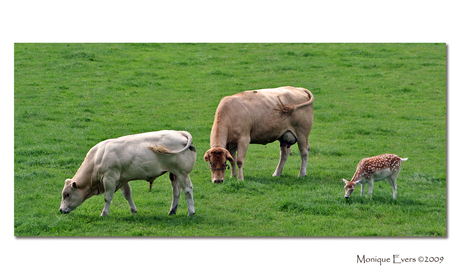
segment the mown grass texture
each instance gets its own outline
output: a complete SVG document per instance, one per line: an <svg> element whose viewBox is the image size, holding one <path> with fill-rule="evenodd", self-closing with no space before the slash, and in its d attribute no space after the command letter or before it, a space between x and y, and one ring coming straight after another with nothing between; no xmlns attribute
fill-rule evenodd
<svg viewBox="0 0 460 279"><path fill-rule="evenodd" d="M446 44L15 44L14 149L14 230L16 236L446 236ZM62 215L58 211L65 179L73 176L90 148L102 140L131 134L165 129L186 130L192 134L197 152L197 162L191 177L194 187L196 214L188 218L185 197L181 197L177 216L167 216L172 196L168 176L163 176L155 181L152 192L148 192L148 182L136 181L131 183L138 214L132 217L127 203L121 193L116 192L108 218L99 217L105 200L102 195L91 198L70 214ZM221 98L246 90L277 87L286 85L308 88L315 95L314 122L310 138L311 149L306 178L297 178L300 162L299 152L295 145L281 177L271 177L279 159L278 143L250 146L245 162L245 182L227 178L223 185L212 184L210 171L202 156L209 147L209 136L216 108ZM386 182L376 182L371 201L366 190L362 199L357 190L347 202L343 197L344 192L342 178L351 179L359 159L383 153L393 153L410 159L403 163L398 180L398 199L393 201L391 186Z"/></svg>

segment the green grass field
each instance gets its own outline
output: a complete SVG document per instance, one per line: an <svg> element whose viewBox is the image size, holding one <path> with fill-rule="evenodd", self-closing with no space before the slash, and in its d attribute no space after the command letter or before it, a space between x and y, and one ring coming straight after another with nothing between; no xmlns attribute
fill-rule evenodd
<svg viewBox="0 0 460 279"><path fill-rule="evenodd" d="M16 236L446 236L446 44L424 44L15 44L14 65L14 232ZM104 205L104 195L93 197L69 214L61 215L59 209L64 179L73 177L91 147L103 140L124 135L165 129L186 130L193 134L197 155L197 162L191 176L194 188L196 214L188 218L185 196L181 196L177 215L168 216L172 193L168 175L156 179L151 193L145 180L131 183L138 214L132 217L128 204L120 192L115 193L109 217L98 217ZM216 108L222 97L247 90L278 87L286 85L308 88L315 95L315 117L310 139L311 150L306 178L297 178L300 162L299 152L296 144L281 177L271 178L279 159L279 144L250 145L244 166L245 182L227 178L225 184L211 184L211 173L203 157L209 146L209 137ZM360 159L384 153L393 153L410 159L403 163L398 180L398 199L393 201L391 186L385 181L375 183L371 201L367 189L362 199L358 189L348 201L344 199L343 178L350 180Z"/></svg>

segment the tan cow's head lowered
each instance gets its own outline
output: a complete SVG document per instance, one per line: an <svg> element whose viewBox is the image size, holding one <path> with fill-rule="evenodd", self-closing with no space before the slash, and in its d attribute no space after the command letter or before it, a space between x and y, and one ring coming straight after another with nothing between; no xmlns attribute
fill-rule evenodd
<svg viewBox="0 0 460 279"><path fill-rule="evenodd" d="M68 213L75 209L80 205L82 204L85 199L85 193L83 189L79 189L77 186L76 182L71 179L66 179L64 187L62 193L62 199L60 207L60 212L63 213Z"/></svg>
<svg viewBox="0 0 460 279"><path fill-rule="evenodd" d="M224 182L225 174L225 169L229 168L228 164L225 162L229 161L232 163L234 162L234 158L233 158L228 150L224 148L218 147L214 147L209 150L205 153L204 160L209 163L210 168L212 173L212 182L216 183L220 183Z"/></svg>

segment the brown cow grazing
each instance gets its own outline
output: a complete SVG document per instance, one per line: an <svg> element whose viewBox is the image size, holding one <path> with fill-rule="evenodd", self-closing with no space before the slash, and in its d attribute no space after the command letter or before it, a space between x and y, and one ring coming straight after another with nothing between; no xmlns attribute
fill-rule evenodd
<svg viewBox="0 0 460 279"><path fill-rule="evenodd" d="M243 181L243 163L249 144L266 144L278 140L280 144L280 160L273 176L280 176L286 161L291 151L290 146L298 142L301 158L301 164L299 178L306 175L307 162L310 149L308 138L313 122L313 106L314 98L312 93L306 89L287 86L274 89L264 89L247 91L223 98L217 108L210 138L210 148L204 156L205 161L209 162L212 174L212 181L221 184L224 180L225 169L230 167L226 164L227 159L232 164L231 177L236 176L236 164L238 168L238 179ZM236 162L234 159L237 153Z"/></svg>

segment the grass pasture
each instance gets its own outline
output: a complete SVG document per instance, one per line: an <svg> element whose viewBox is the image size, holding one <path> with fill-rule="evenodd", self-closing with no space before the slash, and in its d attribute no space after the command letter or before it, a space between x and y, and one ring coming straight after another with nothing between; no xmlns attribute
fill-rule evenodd
<svg viewBox="0 0 460 279"><path fill-rule="evenodd" d="M446 236L446 44L425 44L15 44L14 55L15 92L14 98L14 236ZM197 152L197 162L191 176L194 188L196 214L188 218L185 197L181 196L177 215L168 216L172 195L168 175L156 179L151 193L145 180L131 182L134 202L139 210L136 216L131 216L128 204L120 192L116 193L107 218L98 217L104 205L104 195L92 197L70 214L62 215L59 210L64 179L73 177L89 149L100 141L124 135L164 129L187 130L192 134ZM221 98L246 90L277 87L285 85L305 87L315 95L314 122L310 138L311 151L305 178L297 178L300 165L299 151L295 145L281 177L271 178L279 159L279 144L250 145L244 167L245 181L230 180L227 172L225 184L211 184L211 173L203 157L209 146L209 138L215 110ZM391 186L385 181L375 183L372 201L368 195L367 188L363 199L358 188L349 201L345 200L342 178L351 179L359 159L383 153L393 153L410 159L403 163L398 180L398 199L393 201Z"/></svg>

